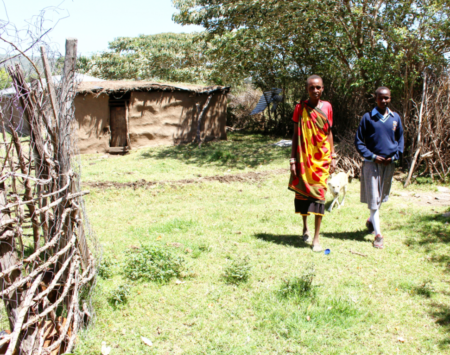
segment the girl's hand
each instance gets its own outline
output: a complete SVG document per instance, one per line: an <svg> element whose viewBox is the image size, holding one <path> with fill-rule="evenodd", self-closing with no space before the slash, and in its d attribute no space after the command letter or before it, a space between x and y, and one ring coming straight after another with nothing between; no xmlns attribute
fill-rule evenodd
<svg viewBox="0 0 450 355"><path fill-rule="evenodd" d="M375 163L380 164L385 164L385 158L378 156L377 155L374 161Z"/></svg>

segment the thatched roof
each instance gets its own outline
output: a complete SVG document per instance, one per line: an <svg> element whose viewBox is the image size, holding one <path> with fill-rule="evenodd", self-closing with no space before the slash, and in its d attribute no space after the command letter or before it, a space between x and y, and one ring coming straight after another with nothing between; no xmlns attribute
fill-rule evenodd
<svg viewBox="0 0 450 355"><path fill-rule="evenodd" d="M230 88L222 86L203 86L190 84L166 83L161 83L145 81L106 81L86 82L81 82L77 88L77 92L82 94L93 93L107 93L135 91L185 91L200 94L209 94L215 92L228 92Z"/></svg>

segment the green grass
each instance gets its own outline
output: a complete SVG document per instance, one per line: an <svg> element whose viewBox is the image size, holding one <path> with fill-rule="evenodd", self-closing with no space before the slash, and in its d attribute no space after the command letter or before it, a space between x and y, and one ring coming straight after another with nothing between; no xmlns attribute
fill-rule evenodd
<svg viewBox="0 0 450 355"><path fill-rule="evenodd" d="M132 151L125 156L96 154L82 156L83 166L83 181L107 181L126 182L144 179L148 181L177 180L211 176L226 173L237 173L251 171L258 169L268 170L281 167L286 167L285 161L290 155L290 149L273 147L271 144L281 139L262 135L255 135L247 136L240 134L229 135L228 141L224 141L204 144L200 150L196 144L178 146L147 148Z"/></svg>
<svg viewBox="0 0 450 355"><path fill-rule="evenodd" d="M91 222L105 252L114 262L109 267L111 278L99 278L93 301L96 312L95 323L80 335L75 354L99 354L102 340L112 347L112 354L393 354L450 354L450 274L450 220L440 216L447 208L421 206L394 194L381 210L382 228L386 238L385 250L374 250L364 226L368 213L367 207L359 203L359 182L354 181L350 186L345 207L327 214L323 220L321 241L324 247L331 249L331 255L315 254L299 239L301 220L293 211L293 194L287 190L288 174L272 176L256 183L237 182L230 184L215 182L175 186L161 185L146 189L92 189L86 200ZM90 181L101 180L129 181L133 178L151 180L173 180L232 172L263 170L286 167L289 148L263 147L273 140L260 136L233 135L228 142L213 143L199 150L190 146L157 148L136 151L128 156L98 160L96 165L88 165L100 156L83 157L84 171ZM157 245L185 260L186 271L183 276L164 283L127 279L122 272L128 249L138 247L142 244ZM313 297L281 297L279 293L286 281L301 277L314 263ZM247 259L250 267L248 281L236 284L227 283L222 275L233 259ZM116 308L108 299L124 283L131 286L126 303ZM226 147L239 159L221 162L209 158ZM433 191L434 186L414 185L410 188ZM141 342L140 336L152 339L153 346L149 347ZM257 158L244 154L254 151L256 146L261 148ZM393 192L402 190L400 183L395 183ZM193 158L186 160L179 157L189 153ZM350 250L367 255L367 257L351 254ZM170 170L159 170L164 162ZM121 171L123 175L112 175L112 171ZM258 164L247 167L254 158Z"/></svg>

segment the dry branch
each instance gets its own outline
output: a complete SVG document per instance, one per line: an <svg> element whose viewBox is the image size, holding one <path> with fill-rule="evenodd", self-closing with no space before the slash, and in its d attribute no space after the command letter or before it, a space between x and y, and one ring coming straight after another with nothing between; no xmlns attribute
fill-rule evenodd
<svg viewBox="0 0 450 355"><path fill-rule="evenodd" d="M368 255L364 254L350 250L349 249L350 253L364 257L368 257L366 256Z"/></svg>
<svg viewBox="0 0 450 355"><path fill-rule="evenodd" d="M12 355L15 350L16 346L22 327L24 320L28 310L32 304L32 299L41 280L43 276L42 273L35 278L31 288L28 291L25 300L21 306L17 316L13 333L9 336L9 345L5 354L6 355Z"/></svg>
<svg viewBox="0 0 450 355"><path fill-rule="evenodd" d="M414 155L412 163L409 171L408 176L404 184L405 189L407 187L413 174L416 162L422 148L421 139L421 132L422 122L423 110L426 100L426 93L427 77L425 72L424 76L423 87L423 93L422 100L419 113L418 134L417 135L417 147L418 147Z"/></svg>
<svg viewBox="0 0 450 355"><path fill-rule="evenodd" d="M207 99L199 115L197 125L196 142L201 144L201 139L200 135L201 131L201 128L203 117L209 106L212 96L212 94L210 94L207 98Z"/></svg>

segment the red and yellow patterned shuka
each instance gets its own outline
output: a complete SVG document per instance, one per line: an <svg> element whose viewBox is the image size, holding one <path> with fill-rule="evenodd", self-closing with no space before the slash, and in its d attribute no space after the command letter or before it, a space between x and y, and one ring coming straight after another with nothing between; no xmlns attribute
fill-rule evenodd
<svg viewBox="0 0 450 355"><path fill-rule="evenodd" d="M297 161L296 165L297 177L291 176L288 188L308 200L324 204L327 187L327 180L329 176L329 169L331 162L331 152L329 143L327 137L331 128L332 120L332 114L331 105L327 102L321 101L319 107L311 108L306 101L298 105L294 114L294 122L298 122L298 146L296 159Z"/></svg>

